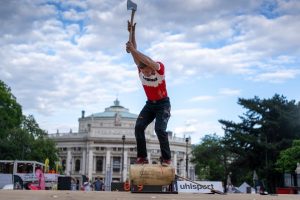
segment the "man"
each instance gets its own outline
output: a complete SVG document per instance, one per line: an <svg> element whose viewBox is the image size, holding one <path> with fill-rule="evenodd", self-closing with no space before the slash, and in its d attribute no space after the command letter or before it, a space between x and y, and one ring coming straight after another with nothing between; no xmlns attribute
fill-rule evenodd
<svg viewBox="0 0 300 200"><path fill-rule="evenodd" d="M136 164L148 164L146 143L145 136L145 130L148 125L155 119L155 131L157 135L160 145L161 153L161 163L163 166L167 166L171 164L171 155L168 138L168 133L166 132L167 126L168 121L170 117L170 111L171 107L169 99L166 88L165 73L165 69L164 65L160 62L155 62L149 57L138 51L135 38L135 23L133 26L128 20L128 30L132 29L132 36L131 41L127 42L126 47L127 52L131 53L133 59L137 66L140 79L147 97L147 100L145 105L141 111L137 119L135 129L135 134L137 145L137 157Z"/></svg>
<svg viewBox="0 0 300 200"><path fill-rule="evenodd" d="M95 191L102 191L103 189L103 184L102 179L101 181L99 177L96 177L95 180L95 182L93 183Z"/></svg>

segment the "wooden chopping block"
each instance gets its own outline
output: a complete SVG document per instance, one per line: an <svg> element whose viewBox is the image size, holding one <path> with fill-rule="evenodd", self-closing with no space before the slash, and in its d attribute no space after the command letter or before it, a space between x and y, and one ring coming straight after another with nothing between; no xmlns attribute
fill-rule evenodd
<svg viewBox="0 0 300 200"><path fill-rule="evenodd" d="M175 179L175 169L171 166L164 166L157 164L133 164L135 165L130 165L130 171L129 169L131 183L135 185L170 185Z"/></svg>

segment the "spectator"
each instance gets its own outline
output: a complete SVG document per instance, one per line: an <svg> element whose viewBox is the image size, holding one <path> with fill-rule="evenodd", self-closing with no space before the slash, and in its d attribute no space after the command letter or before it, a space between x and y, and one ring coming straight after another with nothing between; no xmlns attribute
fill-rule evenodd
<svg viewBox="0 0 300 200"><path fill-rule="evenodd" d="M89 178L87 177L85 182L83 184L83 190L86 191L91 191L91 186L89 180Z"/></svg>
<svg viewBox="0 0 300 200"><path fill-rule="evenodd" d="M103 189L103 185L104 185L102 181L103 180L100 180L98 176L97 178L96 176L95 181L93 184L94 186L94 190L97 191L102 191Z"/></svg>

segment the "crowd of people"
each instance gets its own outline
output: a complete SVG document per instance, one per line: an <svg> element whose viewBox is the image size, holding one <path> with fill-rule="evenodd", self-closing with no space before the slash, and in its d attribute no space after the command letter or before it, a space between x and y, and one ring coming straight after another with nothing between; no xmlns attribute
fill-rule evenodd
<svg viewBox="0 0 300 200"><path fill-rule="evenodd" d="M90 191L104 191L104 184L102 180L98 177L96 177L94 182L93 182L87 177L86 179L81 186L79 180L72 179L71 188L71 190L75 190Z"/></svg>

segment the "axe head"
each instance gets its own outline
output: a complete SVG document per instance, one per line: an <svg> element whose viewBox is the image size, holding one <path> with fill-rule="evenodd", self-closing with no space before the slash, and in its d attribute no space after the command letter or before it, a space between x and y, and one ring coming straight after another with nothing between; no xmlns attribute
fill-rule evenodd
<svg viewBox="0 0 300 200"><path fill-rule="evenodd" d="M132 0L127 0L127 10L131 10L136 11L137 9L137 4L131 1Z"/></svg>

